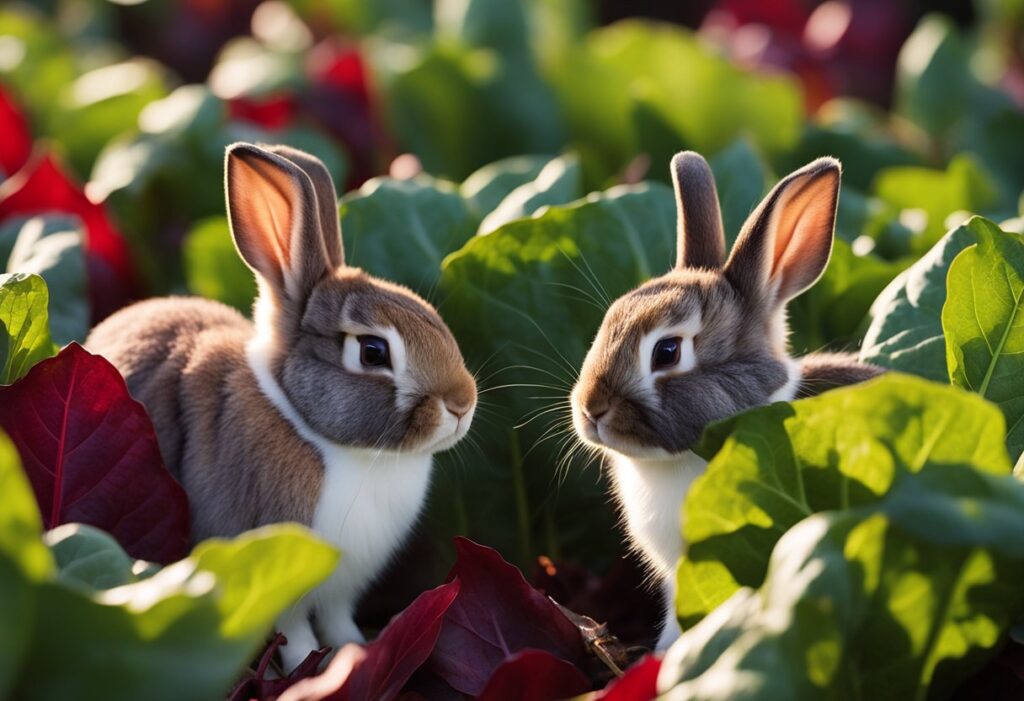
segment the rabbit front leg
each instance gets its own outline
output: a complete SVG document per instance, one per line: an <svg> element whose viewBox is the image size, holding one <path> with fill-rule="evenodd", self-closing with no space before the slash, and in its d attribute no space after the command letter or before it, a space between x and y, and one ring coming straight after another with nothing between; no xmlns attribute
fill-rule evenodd
<svg viewBox="0 0 1024 701"><path fill-rule="evenodd" d="M285 612L278 622L278 630L287 638L287 644L279 648L283 664L284 670L289 672L297 667L308 655L312 651L316 650L320 647L309 619L310 607L309 602L304 599Z"/></svg>
<svg viewBox="0 0 1024 701"><path fill-rule="evenodd" d="M665 595L665 610L664 621L655 649L661 651L668 649L682 634L676 612L676 582L674 577L670 577L662 584Z"/></svg>
<svg viewBox="0 0 1024 701"><path fill-rule="evenodd" d="M365 639L354 620L352 601L346 597L328 596L322 598L317 607L317 620L324 643L337 650L349 643L364 643Z"/></svg>

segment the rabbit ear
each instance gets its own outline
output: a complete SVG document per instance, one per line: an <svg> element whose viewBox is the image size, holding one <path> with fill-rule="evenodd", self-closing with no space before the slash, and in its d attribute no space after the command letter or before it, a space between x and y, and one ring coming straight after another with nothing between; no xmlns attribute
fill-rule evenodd
<svg viewBox="0 0 1024 701"><path fill-rule="evenodd" d="M290 299L302 299L334 266L320 226L321 213L313 182L304 170L287 158L251 144L239 143L228 147L226 170L227 209L233 238L243 260L266 282Z"/></svg>
<svg viewBox="0 0 1024 701"><path fill-rule="evenodd" d="M696 152L686 151L676 154L672 160L671 169L677 204L678 216L677 268L700 268L717 269L721 267L725 256L725 240L722 219L713 174L706 160Z"/></svg>
<svg viewBox="0 0 1024 701"><path fill-rule="evenodd" d="M344 265L343 247L338 214L338 205L336 192L332 177L323 162L311 154L283 145L269 147L268 150L291 161L305 172L313 184L317 200L319 213L319 222L329 260L334 268Z"/></svg>
<svg viewBox="0 0 1024 701"><path fill-rule="evenodd" d="M726 278L748 299L768 299L770 304L782 304L809 288L823 273L831 252L840 182L841 166L838 160L826 157L818 159L779 182L746 221L725 267Z"/></svg>

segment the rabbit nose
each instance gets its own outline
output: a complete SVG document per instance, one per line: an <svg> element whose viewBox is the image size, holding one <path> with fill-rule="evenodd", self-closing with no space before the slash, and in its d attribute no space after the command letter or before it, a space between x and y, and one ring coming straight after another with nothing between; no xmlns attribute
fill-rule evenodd
<svg viewBox="0 0 1024 701"><path fill-rule="evenodd" d="M458 419L463 418L470 410L473 406L473 401L462 400L453 398L449 398L443 401L445 408Z"/></svg>
<svg viewBox="0 0 1024 701"><path fill-rule="evenodd" d="M601 418L607 414L610 409L610 403L606 400L602 401L589 403L583 410L583 413L589 421L596 424Z"/></svg>

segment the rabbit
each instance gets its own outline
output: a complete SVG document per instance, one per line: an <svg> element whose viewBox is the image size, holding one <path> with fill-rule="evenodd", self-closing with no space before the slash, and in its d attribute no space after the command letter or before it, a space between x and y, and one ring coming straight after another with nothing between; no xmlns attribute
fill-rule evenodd
<svg viewBox="0 0 1024 701"><path fill-rule="evenodd" d="M412 529L427 494L433 454L456 444L469 430L476 404L476 386L452 334L433 307L409 290L345 265L334 186L326 167L313 156L285 147L236 143L226 152L226 193L229 224L238 253L255 275L259 289L252 322L220 302L188 297L160 298L133 304L100 323L85 344L120 369L133 396L144 404L153 420L164 461L186 489L190 500L194 540L233 535L266 524L291 520L305 525L343 552L340 564L327 580L284 615L278 623L289 642L281 651L289 669L319 645L309 618L312 613L325 643L336 648L364 640L352 617L356 603Z"/></svg>
<svg viewBox="0 0 1024 701"><path fill-rule="evenodd" d="M691 151L674 156L671 167L678 211L678 236L675 268L623 295L609 307L571 393L573 424L579 438L609 458L612 487L632 547L643 557L654 579L663 582L666 605L665 621L655 648L666 649L681 633L675 614L675 567L684 549L679 527L681 506L689 488L707 464L690 450L707 424L760 405L807 396L872 378L883 371L845 354L813 354L795 360L787 351L786 303L812 285L823 274L831 252L841 172L839 161L822 157L783 179L748 217L727 261L722 220L713 175L705 159Z"/></svg>

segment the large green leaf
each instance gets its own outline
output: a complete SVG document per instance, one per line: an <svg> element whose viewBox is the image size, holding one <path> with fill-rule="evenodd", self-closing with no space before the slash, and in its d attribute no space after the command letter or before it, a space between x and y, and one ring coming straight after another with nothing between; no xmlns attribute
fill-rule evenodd
<svg viewBox="0 0 1024 701"><path fill-rule="evenodd" d="M53 116L49 132L61 142L75 171L84 177L88 175L97 156L107 142L123 133L134 130L139 113L146 105L167 95L165 69L153 60L134 58L123 62L96 68L81 75L61 91L61 110Z"/></svg>
<svg viewBox="0 0 1024 701"><path fill-rule="evenodd" d="M569 552L586 562L606 562L618 547L611 513L596 474L573 469L567 474L557 474L559 443L574 445L566 411L569 387L610 301L649 277L668 270L674 261L675 227L674 197L666 186L656 185L617 188L564 207L552 207L538 217L511 222L491 234L475 237L444 262L441 284L444 299L441 312L455 334L471 368L479 369L482 413L472 433L481 450L465 454L463 470L454 465L442 472L429 517L437 529L457 529L501 549L509 557L525 565L539 552ZM518 428L511 428L538 413L534 420Z"/></svg>
<svg viewBox="0 0 1024 701"><path fill-rule="evenodd" d="M379 40L371 45L371 56L380 87L387 99L390 124L406 148L417 155L428 172L457 180L464 178L481 166L504 157L526 153L556 153L564 141L563 126L551 88L539 78L530 56L518 52L504 53L487 46L468 43L462 38L443 37L432 41L421 41L411 44ZM514 13L521 12L520 3L507 3Z"/></svg>
<svg viewBox="0 0 1024 701"><path fill-rule="evenodd" d="M659 160L684 146L708 154L716 153L742 134L749 133L760 148L771 156L792 147L799 137L803 109L799 88L790 78L744 72L703 45L690 31L667 26L628 21L594 31L558 68L553 77L571 127L570 142L579 147L585 161L597 162L605 178L626 165L645 141L656 168ZM652 128L663 133L653 144L649 141Z"/></svg>
<svg viewBox="0 0 1024 701"><path fill-rule="evenodd" d="M83 225L77 217L57 214L49 214L24 219L16 218L0 226L0 249L9 240L11 244L10 256L5 260L7 273L35 273L42 277L49 292L48 315L51 334L58 346L74 341L83 341L88 332L90 317L85 258L83 247L85 235Z"/></svg>
<svg viewBox="0 0 1024 701"><path fill-rule="evenodd" d="M705 475L695 482L685 501L683 534L689 548L678 571L678 612L685 625L692 625L743 586L758 586L764 578L770 550L786 530L811 513L862 506L881 499L899 476L943 465L965 465L996 474L1009 474L1011 467L1004 445L1005 423L998 408L967 392L902 375L890 375L859 386L834 391L814 398L757 409L708 428L699 451L712 459Z"/></svg>
<svg viewBox="0 0 1024 701"><path fill-rule="evenodd" d="M47 311L48 294L45 282L38 275L18 273L0 275L0 335L4 336L6 352L0 365L0 384L10 384L23 377L35 363L54 354L55 348L50 336Z"/></svg>
<svg viewBox="0 0 1024 701"><path fill-rule="evenodd" d="M0 618L3 622L3 630L0 636L0 697L8 698L29 645L36 599L33 583L49 576L54 569L53 558L39 539L42 523L33 493L27 479L22 471L17 451L6 435L0 432Z"/></svg>
<svg viewBox="0 0 1024 701"><path fill-rule="evenodd" d="M1000 406L1008 423L1007 448L1014 459L1024 451L1024 243L1020 236L986 226L979 229L979 242L960 253L950 267L947 280L948 294L942 313L942 327L945 337L950 379L953 384L976 392Z"/></svg>
<svg viewBox="0 0 1024 701"><path fill-rule="evenodd" d="M253 300L257 292L254 274L241 259L233 242L227 219L223 217L214 217L198 222L187 235L183 245L184 273L189 290L193 293L225 303L248 315L251 311Z"/></svg>
<svg viewBox="0 0 1024 701"><path fill-rule="evenodd" d="M547 206L565 204L581 197L583 193L580 168L577 158L571 154L553 159L547 163L534 180L523 184L513 190L488 214L483 219L478 230L478 234L489 234L509 222L532 215L543 207Z"/></svg>
<svg viewBox="0 0 1024 701"><path fill-rule="evenodd" d="M534 180L549 161L548 157L538 156L515 156L500 160L482 167L470 175L460 186L460 192L467 201L479 219L491 212L507 195L520 186Z"/></svg>
<svg viewBox="0 0 1024 701"><path fill-rule="evenodd" d="M872 320L866 333L861 353L862 360L938 381L948 381L945 345L941 321L942 308L946 298L946 277L953 260L964 249L978 241L981 231L999 228L981 217L975 217L946 235L913 265L894 279L880 294L871 307Z"/></svg>
<svg viewBox="0 0 1024 701"><path fill-rule="evenodd" d="M728 248L733 244L748 216L752 213L764 194L770 181L768 169L752 143L744 137L737 140L711 158L709 162L715 178ZM668 172L669 162L655 165Z"/></svg>
<svg viewBox="0 0 1024 701"><path fill-rule="evenodd" d="M894 111L907 118L931 137L931 149L945 159L964 151L970 151L990 171L1000 177L996 182L1002 207L1010 206L1024 187L1024 174L1019 167L1024 151L1024 113L1005 91L981 81L982 72L976 69L983 53L972 48L973 44L949 18L938 15L925 16L904 45L898 61Z"/></svg>
<svg viewBox="0 0 1024 701"><path fill-rule="evenodd" d="M344 196L340 207L341 225L347 264L362 268L368 272L405 285L425 296L432 295L438 279L442 260L450 253L460 248L473 233L478 222L467 203L451 184L424 176L415 180L373 179L357 191Z"/></svg>
<svg viewBox="0 0 1024 701"><path fill-rule="evenodd" d="M44 541L51 551L58 567L57 580L72 587L78 587L87 592L112 588L138 581L140 576L149 576L159 570L159 566L139 560L134 560L124 551L113 537L100 529L84 524L68 523L44 533Z"/></svg>
<svg viewBox="0 0 1024 701"><path fill-rule="evenodd" d="M96 592L58 582L44 582L35 588L38 599L31 648L22 668L16 697L26 699L73 698L88 699L220 699L262 642L279 614L324 578L336 567L338 553L297 526L284 524L246 533L232 540L210 540L199 545L188 558L166 568L144 580Z"/></svg>
<svg viewBox="0 0 1024 701"><path fill-rule="evenodd" d="M788 531L774 548L766 579L758 591L743 588L677 642L667 654L658 679L659 692L672 691L672 699L920 699L947 697L958 684L986 663L1014 618L1024 611L1024 598L1017 583L1024 574L1024 545L1019 536L1024 513L1024 487L1011 478L990 476L966 466L944 466L900 478L887 498L873 507L811 515Z"/></svg>
<svg viewBox="0 0 1024 701"><path fill-rule="evenodd" d="M911 250L920 255L938 241L947 229L947 217L961 213L988 213L991 207L997 203L998 191L990 177L969 155L957 155L945 171L916 166L891 167L881 171L875 181L875 194L891 208L892 216L900 216L901 221L909 222L914 233L911 243Z"/></svg>
<svg viewBox="0 0 1024 701"><path fill-rule="evenodd" d="M851 98L835 98L823 105L804 126L801 138L795 148L782 156L779 166L782 172L793 170L824 154L835 156L843 163L842 184L844 192L851 188L868 191L877 173L886 167L916 165L921 163L920 157L900 145L887 127L888 114L877 106Z"/></svg>

